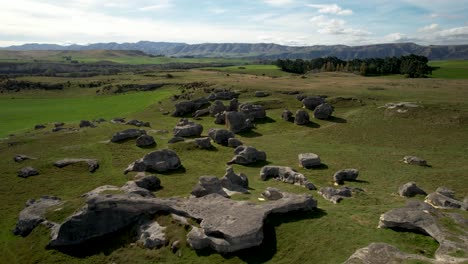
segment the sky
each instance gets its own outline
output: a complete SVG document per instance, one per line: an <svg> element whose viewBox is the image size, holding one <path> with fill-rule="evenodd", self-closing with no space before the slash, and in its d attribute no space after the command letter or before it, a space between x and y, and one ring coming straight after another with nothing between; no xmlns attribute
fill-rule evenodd
<svg viewBox="0 0 468 264"><path fill-rule="evenodd" d="M339 0L331 1L309 0L205 0L116 0L112 1L96 0L4 0L0 7L0 46L20 45L26 43L85 44L103 42L122 42L154 41L194 43L274 43L294 46L343 44L352 46L381 43L410 42L425 45L468 44L468 0Z"/></svg>

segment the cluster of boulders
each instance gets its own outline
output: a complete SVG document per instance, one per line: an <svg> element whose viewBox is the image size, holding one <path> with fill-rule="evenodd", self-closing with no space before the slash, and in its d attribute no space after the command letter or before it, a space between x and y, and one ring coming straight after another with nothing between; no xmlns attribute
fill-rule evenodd
<svg viewBox="0 0 468 264"><path fill-rule="evenodd" d="M312 183L308 181L306 177L302 174L289 167L279 166L263 166L260 172L260 179L264 181L270 178L274 178L276 180L283 182L302 186L310 190L315 190L316 188Z"/></svg>
<svg viewBox="0 0 468 264"><path fill-rule="evenodd" d="M255 148L250 146L244 146L242 145L235 148L234 152L235 156L228 162L226 163L229 165L234 164L247 165L265 161L267 160L266 153L263 151L259 151Z"/></svg>
<svg viewBox="0 0 468 264"><path fill-rule="evenodd" d="M114 134L111 139L111 142L117 143L126 141L132 139L136 139L135 144L139 147L148 147L156 145L156 142L152 136L148 135L147 134L145 130L139 129L127 129L122 131L121 131Z"/></svg>
<svg viewBox="0 0 468 264"><path fill-rule="evenodd" d="M202 197L211 194L218 194L223 196L229 198L231 194L236 193L248 193L248 179L246 175L242 173L238 175L234 171L232 167L228 166L225 175L219 180L216 176L201 176L198 183L194 187L191 193L194 197Z"/></svg>

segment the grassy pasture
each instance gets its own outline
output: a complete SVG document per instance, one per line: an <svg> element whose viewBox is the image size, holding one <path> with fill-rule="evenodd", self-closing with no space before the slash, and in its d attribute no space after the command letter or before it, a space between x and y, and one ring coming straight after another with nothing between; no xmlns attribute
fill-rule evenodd
<svg viewBox="0 0 468 264"><path fill-rule="evenodd" d="M259 75L263 76L264 75L273 77L288 76L292 74L285 72L284 72L280 70L280 68L275 65L261 65L253 64L253 65L231 66L226 67L206 68L203 69L211 71L216 71L228 73L248 74L253 75Z"/></svg>
<svg viewBox="0 0 468 264"><path fill-rule="evenodd" d="M355 167L360 170L359 182L346 182L346 185L363 188L366 192L335 205L300 187L269 180L265 182L259 179L260 166L234 166L234 171L246 173L249 179L252 194L232 197L236 199L256 201L262 191L269 186L296 193L308 192L318 200L320 211L304 214L277 215L267 221L265 243L261 247L232 255L222 255L210 252L197 252L183 246L181 256L173 255L168 246L158 250L147 250L127 243L117 249L110 247L85 258L76 258L55 250L45 250L49 233L44 227L37 228L30 236L23 238L12 235L11 231L26 200L44 195L55 195L70 201L61 212L71 212L81 204L80 195L101 185L108 184L120 186L133 177L122 173L125 166L152 150L135 147L134 140L119 144L106 143L113 133L132 126L105 123L74 133L49 133L49 129L36 131L23 123L29 131L0 141L0 178L2 182L0 186L0 241L1 263L241 263L341 263L357 249L374 242L387 242L406 252L432 256L439 245L432 238L419 234L377 229L379 216L390 209L403 206L407 200L396 195L397 187L409 181L414 181L429 193L442 185L454 189L461 200L468 192L468 164L468 93L467 82L463 80L368 78L342 73L325 73L309 75L304 78L294 75L273 78L267 75L243 74L201 70L173 72L175 82L205 81L215 86L247 91L240 96L240 102L259 101L268 106L267 114L270 119L259 123L254 131L236 136L247 145L266 151L269 164L291 166L303 174L318 187L332 186L331 177L336 170ZM176 86L165 90L108 97L91 96L95 91L88 87L84 98L81 89L73 85L78 106L84 106L86 101L92 113L105 110L112 117L119 115L151 122L153 130L171 130L179 119L163 115L160 110L173 110L173 102L165 98L170 94L179 92ZM212 151L194 149L182 143L170 145L165 142L173 135L148 131L158 141L155 149L172 148L180 155L185 171L159 175L164 189L155 192L157 197L187 196L200 175L215 175L220 177L224 174L225 164L233 155L233 149L217 145ZM351 97L362 100L363 105L344 100L335 104L334 118L330 120L313 120L313 125L302 127L280 120L281 112L286 106L294 112L302 106L293 96L278 92L296 90L311 95L326 95L330 98ZM66 157L85 157L98 158L102 165L95 174L88 173L85 167L75 166L59 169L50 165L56 160ZM297 155L304 152L318 153L326 166L319 169L304 170L298 166ZM20 92L13 96L27 98L35 114L42 106L40 97L46 97L52 102L59 103L60 94L49 95ZM396 113L381 107L387 102L411 101L423 106L405 113ZM400 159L405 155L417 155L427 159L431 167L418 167L401 164ZM16 171L23 166L33 166L40 170L41 175L25 179L16 177ZM148 78L142 75L124 74L113 77L117 83L137 79L144 82L153 82L163 77ZM12 162L12 156L20 153L39 158L19 164ZM197 121L204 126L203 136L210 128L223 126L214 124L210 116ZM175 228L170 240L184 239L184 230ZM263 90L273 94L265 98L253 98L255 90ZM58 211L49 213L55 219L63 219L63 213ZM66 126L77 126L76 122L84 116L70 119ZM72 112L63 112L61 121L54 119L49 122L64 121ZM9 127L16 122L21 123L22 118L17 121L8 119L4 124ZM34 77L40 80L54 82L54 77ZM11 100L11 94L1 94L1 100ZM112 101L103 105L100 100ZM87 82L85 78L73 82ZM127 102L135 96L135 103ZM71 91L62 91L69 96Z"/></svg>
<svg viewBox="0 0 468 264"><path fill-rule="evenodd" d="M428 66L435 67L439 68L435 70L431 73L433 78L456 79L468 79L468 60L448 60L444 61L430 61Z"/></svg>

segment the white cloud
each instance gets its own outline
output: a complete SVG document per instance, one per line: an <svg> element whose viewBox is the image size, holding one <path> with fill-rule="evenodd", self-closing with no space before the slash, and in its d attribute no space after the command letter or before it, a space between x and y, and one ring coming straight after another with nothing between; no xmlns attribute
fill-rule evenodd
<svg viewBox="0 0 468 264"><path fill-rule="evenodd" d="M226 9L218 8L214 8L209 10L211 13L218 14L222 14L227 12L227 11Z"/></svg>
<svg viewBox="0 0 468 264"><path fill-rule="evenodd" d="M152 11L156 10L165 9L171 7L172 4L171 4L170 0L156 0L158 1L154 1L152 5L150 5L139 8L139 10L144 11Z"/></svg>
<svg viewBox="0 0 468 264"><path fill-rule="evenodd" d="M426 26L418 29L418 32L433 32L439 30L440 28L438 24L433 24Z"/></svg>
<svg viewBox="0 0 468 264"><path fill-rule="evenodd" d="M264 2L270 5L278 6L282 6L292 4L296 1L292 0L264 0Z"/></svg>
<svg viewBox="0 0 468 264"><path fill-rule="evenodd" d="M384 36L383 40L389 42L400 42L407 41L408 39L408 37L404 34L397 32L389 34L385 36Z"/></svg>
<svg viewBox="0 0 468 264"><path fill-rule="evenodd" d="M345 15L349 15L353 14L353 11L349 9L344 9L339 6L336 4L308 4L307 6L318 9L318 12L321 13L326 14Z"/></svg>
<svg viewBox="0 0 468 264"><path fill-rule="evenodd" d="M372 34L368 31L360 29L356 29L346 26L346 21L339 19L332 18L322 15L311 17L310 22L319 27L320 28L316 31L322 34L337 35L365 36L371 35Z"/></svg>

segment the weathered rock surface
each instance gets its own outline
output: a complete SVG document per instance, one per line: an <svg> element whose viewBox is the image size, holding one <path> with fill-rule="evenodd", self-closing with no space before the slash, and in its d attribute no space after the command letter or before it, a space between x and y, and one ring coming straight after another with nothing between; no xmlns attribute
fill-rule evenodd
<svg viewBox="0 0 468 264"><path fill-rule="evenodd" d="M136 146L141 147L147 147L151 146L156 145L156 143L153 137L149 135L145 134L146 135L142 135L137 138L135 144L136 142Z"/></svg>
<svg viewBox="0 0 468 264"><path fill-rule="evenodd" d="M194 100L188 101L182 101L175 104L175 110L172 114L172 116L177 117L181 117L185 115L190 114L196 111L209 104L208 100L206 98L202 97Z"/></svg>
<svg viewBox="0 0 468 264"><path fill-rule="evenodd" d="M284 121L291 121L293 118L293 114L290 110L286 109L284 111L283 109L282 115L283 116L281 116Z"/></svg>
<svg viewBox="0 0 468 264"><path fill-rule="evenodd" d="M294 120L295 124L300 125L306 125L310 122L310 118L308 112L305 110L297 110L296 113L295 118Z"/></svg>
<svg viewBox="0 0 468 264"><path fill-rule="evenodd" d="M174 137L168 140L169 145L170 144L173 144L179 142L185 141L185 138L181 137Z"/></svg>
<svg viewBox="0 0 468 264"><path fill-rule="evenodd" d="M225 146L229 145L228 144L228 140L235 137L234 133L228 130L224 129L217 129L213 128L209 130L208 135L212 140L218 144Z"/></svg>
<svg viewBox="0 0 468 264"><path fill-rule="evenodd" d="M238 146L234 151L235 156L234 156L232 160L227 163L228 165L235 164L247 165L262 161L266 161L266 153L263 151L259 151L255 148L250 146Z"/></svg>
<svg viewBox="0 0 468 264"><path fill-rule="evenodd" d="M34 129L37 130L46 128L46 126L42 124L38 124L34 126Z"/></svg>
<svg viewBox="0 0 468 264"><path fill-rule="evenodd" d="M426 203L418 201L410 200L404 208L393 209L381 215L378 228L402 229L419 233L423 233L428 235L435 239L440 245L435 254L435 263L465 263L468 259L465 257L454 257L462 251L465 255L468 251L468 232L466 232L466 226L462 227L454 221L449 228L443 224L449 216L444 214L439 210ZM458 229L458 232L453 231Z"/></svg>
<svg viewBox="0 0 468 264"><path fill-rule="evenodd" d="M123 185L119 190L120 190L128 194L132 194L142 196L140 197L145 197L150 198L155 197L153 193L147 189L140 187L134 182L136 181L129 181Z"/></svg>
<svg viewBox="0 0 468 264"><path fill-rule="evenodd" d="M243 144L239 139L235 138L229 138L228 141L228 146L230 147L237 148L239 146L243 145Z"/></svg>
<svg viewBox="0 0 468 264"><path fill-rule="evenodd" d="M231 100L238 97L239 95L240 94L233 91L221 91L219 92L213 93L209 96L209 100L211 101L216 100Z"/></svg>
<svg viewBox="0 0 468 264"><path fill-rule="evenodd" d="M185 118L182 118L176 125L174 129L173 128L174 136L177 137L199 137L201 134L203 130L203 126L200 124L196 124L196 123Z"/></svg>
<svg viewBox="0 0 468 264"><path fill-rule="evenodd" d="M226 172L224 176L220 179L221 185L224 188L232 192L249 193L248 188L249 188L248 184L248 178L245 174L241 173L240 174L236 174L231 166L226 167Z"/></svg>
<svg viewBox="0 0 468 264"><path fill-rule="evenodd" d="M163 227L158 224L158 222L154 221L150 221L140 226L138 230L138 241L136 242L140 242L144 247L151 249L159 248L165 245L166 241L165 231L166 227Z"/></svg>
<svg viewBox="0 0 468 264"><path fill-rule="evenodd" d="M133 119L134 120L131 120L125 123L128 125L131 125L139 127L150 127L150 123L148 122L141 121Z"/></svg>
<svg viewBox="0 0 468 264"><path fill-rule="evenodd" d="M194 139L194 141L199 148L202 149L209 149L213 148L213 145L211 143L211 139L208 137L204 137L202 138L198 138Z"/></svg>
<svg viewBox="0 0 468 264"><path fill-rule="evenodd" d="M247 131L254 127L252 120L245 113L241 112L226 112L225 115L225 120L226 126L231 132L236 133Z"/></svg>
<svg viewBox="0 0 468 264"><path fill-rule="evenodd" d="M455 198L455 192L452 190L448 188L443 186L444 187L438 187L436 190L436 192L441 194L447 197L451 198Z"/></svg>
<svg viewBox="0 0 468 264"><path fill-rule="evenodd" d="M225 112L221 112L223 113L217 113L215 116L215 118L214 123L217 124L221 125L226 123L226 121Z"/></svg>
<svg viewBox="0 0 468 264"><path fill-rule="evenodd" d="M463 202L450 197L444 195L438 192L434 192L426 196L425 201L426 203L430 204L435 207L445 209L460 209L467 210Z"/></svg>
<svg viewBox="0 0 468 264"><path fill-rule="evenodd" d="M125 140L137 138L142 135L146 134L146 132L145 130L137 129L128 129L115 133L112 137L111 142L115 142L114 143L123 141Z"/></svg>
<svg viewBox="0 0 468 264"><path fill-rule="evenodd" d="M332 106L331 105L327 103L324 103L317 106L314 111L314 117L318 119L328 119L332 114L334 110Z"/></svg>
<svg viewBox="0 0 468 264"><path fill-rule="evenodd" d="M401 251L397 248L388 244L384 243L372 243L366 247L359 249L344 262L344 264L397 264L404 263L407 261L420 261L424 263L433 263L433 260L426 257L414 254L408 254Z"/></svg>
<svg viewBox="0 0 468 264"><path fill-rule="evenodd" d="M201 176L198 183L193 187L191 194L196 197L202 197L211 194L217 194L221 195L225 197L229 197L229 196L223 189L220 179L219 179L215 176Z"/></svg>
<svg viewBox="0 0 468 264"><path fill-rule="evenodd" d="M161 188L161 182L159 178L157 176L153 175L148 175L150 176L145 176L138 179L134 180L135 183L138 187L146 189L150 191L155 191Z"/></svg>
<svg viewBox="0 0 468 264"><path fill-rule="evenodd" d="M312 183L308 181L306 177L302 174L297 172L290 167L278 166L264 166L260 172L260 176L261 180L266 180L270 178L287 183L298 185L305 187L310 190L315 190L316 188Z"/></svg>
<svg viewBox="0 0 468 264"><path fill-rule="evenodd" d="M96 127L91 121L87 120L81 120L79 124L80 129L81 128L86 127L92 127L92 128Z"/></svg>
<svg viewBox="0 0 468 264"><path fill-rule="evenodd" d="M403 161L404 163L412 165L427 166L427 161L421 158L414 156L405 156L403 159Z"/></svg>
<svg viewBox="0 0 468 264"><path fill-rule="evenodd" d="M399 187L398 194L403 197L412 197L418 195L427 195L427 193L419 187L413 182L409 182Z"/></svg>
<svg viewBox="0 0 468 264"><path fill-rule="evenodd" d="M316 109L316 107L324 103L325 103L325 99L319 96L308 96L304 98L303 97L302 102L304 107L312 111Z"/></svg>
<svg viewBox="0 0 468 264"><path fill-rule="evenodd" d="M78 158L68 158L54 162L54 166L61 168L65 167L69 165L80 163L85 163L89 166L88 167L89 172L94 172L99 168L99 164L98 160L94 159Z"/></svg>
<svg viewBox="0 0 468 264"><path fill-rule="evenodd" d="M53 206L60 204L61 202L60 198L52 196L44 196L37 200L31 199L27 201L26 206L20 213L18 219L16 226L13 232L15 235L19 235L24 237L30 234L33 229L40 224L45 221L46 221L45 216L47 209Z"/></svg>
<svg viewBox="0 0 468 264"><path fill-rule="evenodd" d="M215 100L211 106L210 107L210 116L214 117L217 114L223 113L226 109L226 108L223 103L223 102L219 100Z"/></svg>
<svg viewBox="0 0 468 264"><path fill-rule="evenodd" d="M22 169L18 170L18 176L23 178L27 178L31 176L35 176L40 174L39 173L37 169L27 166L29 167L20 168Z"/></svg>
<svg viewBox="0 0 468 264"><path fill-rule="evenodd" d="M336 189L332 187L323 187L317 192L325 199L334 203L335 204L339 203L343 198L347 198L352 197L352 193L355 192L363 192L363 190L359 188L349 187L343 187L339 189Z"/></svg>
<svg viewBox="0 0 468 264"><path fill-rule="evenodd" d="M109 122L116 124L124 124L125 122L125 118L114 118Z"/></svg>
<svg viewBox="0 0 468 264"><path fill-rule="evenodd" d="M125 174L131 171L141 172L148 171L165 172L170 170L174 170L178 169L181 165L180 159L174 150L164 149L162 150L157 150L145 155L144 157L130 164L124 172Z"/></svg>
<svg viewBox="0 0 468 264"><path fill-rule="evenodd" d="M202 109L195 111L195 112L192 116L195 118L200 118L198 117L209 115L210 113L210 108L204 108L206 109Z"/></svg>
<svg viewBox="0 0 468 264"><path fill-rule="evenodd" d="M319 156L317 154L311 153L302 153L298 155L298 157L300 166L304 168L310 168L314 167L319 166L321 165L321 161Z"/></svg>
<svg viewBox="0 0 468 264"><path fill-rule="evenodd" d="M261 194L265 199L270 200L278 200L282 198L283 196L281 192L281 191L276 188L271 187L267 187L267 189Z"/></svg>
<svg viewBox="0 0 468 264"><path fill-rule="evenodd" d="M344 184L344 181L355 181L359 175L359 171L356 169L342 169L344 170L337 171L333 176L333 181L337 184Z"/></svg>
<svg viewBox="0 0 468 264"><path fill-rule="evenodd" d="M239 106L239 111L245 114L250 120L261 119L266 118L266 112L263 106L259 105L255 105L250 103L244 103Z"/></svg>
<svg viewBox="0 0 468 264"><path fill-rule="evenodd" d="M17 162L21 162L25 160L33 159L35 159L26 155L18 154L20 155L15 155L13 158L14 161Z"/></svg>
<svg viewBox="0 0 468 264"><path fill-rule="evenodd" d="M233 111L237 112L239 107L239 102L237 98L234 98L230 100L229 106L227 110L228 111Z"/></svg>
<svg viewBox="0 0 468 264"><path fill-rule="evenodd" d="M256 97L266 97L270 95L269 93L262 91L256 91L254 95Z"/></svg>

